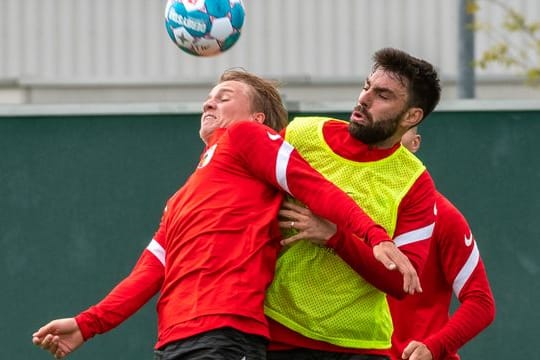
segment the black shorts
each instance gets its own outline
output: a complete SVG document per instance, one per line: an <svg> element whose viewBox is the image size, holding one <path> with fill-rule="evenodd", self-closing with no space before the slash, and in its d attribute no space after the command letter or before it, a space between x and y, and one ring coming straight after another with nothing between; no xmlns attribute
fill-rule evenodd
<svg viewBox="0 0 540 360"><path fill-rule="evenodd" d="M333 352L305 349L293 349L295 350L273 351L269 351L267 355L267 360L389 360L389 357L382 355L369 355L345 353Z"/></svg>
<svg viewBox="0 0 540 360"><path fill-rule="evenodd" d="M263 337L244 333L231 328L222 328L200 334L184 339L170 343L159 349L154 351L154 360L266 360L267 340Z"/></svg>

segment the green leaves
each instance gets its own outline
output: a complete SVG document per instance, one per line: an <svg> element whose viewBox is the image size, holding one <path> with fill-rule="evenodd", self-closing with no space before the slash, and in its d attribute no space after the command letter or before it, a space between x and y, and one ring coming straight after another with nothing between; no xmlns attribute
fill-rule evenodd
<svg viewBox="0 0 540 360"><path fill-rule="evenodd" d="M508 6L504 2L496 0L470 0L467 5L467 11L478 15L483 11L495 10L502 11L503 17L502 22L498 24L475 22L472 28L476 32L486 34L491 43L480 55L475 62L475 66L484 69L496 64L509 68L513 68L525 76L527 85L540 85L540 21L536 20L532 21L527 19L525 15Z"/></svg>

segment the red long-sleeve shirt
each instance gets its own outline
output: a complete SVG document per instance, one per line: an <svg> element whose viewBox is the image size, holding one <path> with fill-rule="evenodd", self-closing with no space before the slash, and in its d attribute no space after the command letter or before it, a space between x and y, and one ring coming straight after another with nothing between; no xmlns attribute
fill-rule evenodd
<svg viewBox="0 0 540 360"><path fill-rule="evenodd" d="M272 278L281 235L277 221L277 214L285 191L306 204L313 212L329 219L348 231L369 239L374 244L388 239L386 232L357 207L353 200L311 168L288 143L268 127L252 122L238 122L225 129L216 130L196 170L181 189L168 200L158 231L128 277L115 287L101 302L78 315L76 319L85 339L112 329L136 311L159 291L160 295L157 303L158 323L158 335L157 348L170 342L212 329L229 326L248 333L269 337L263 306L265 291Z"/></svg>
<svg viewBox="0 0 540 360"><path fill-rule="evenodd" d="M423 289L423 293L398 300L388 298L394 324L392 357L400 360L403 350L411 340L421 341L429 348L435 360L458 360L457 350L474 337L493 321L495 314L495 303L477 244L466 220L459 210L442 195L438 193L437 202L438 215L431 244L429 256L420 278ZM453 292L461 304L450 318L449 312Z"/></svg>

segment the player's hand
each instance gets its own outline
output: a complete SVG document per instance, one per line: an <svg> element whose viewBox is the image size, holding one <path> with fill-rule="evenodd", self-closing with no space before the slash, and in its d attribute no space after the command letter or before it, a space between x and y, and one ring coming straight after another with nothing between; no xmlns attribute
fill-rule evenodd
<svg viewBox="0 0 540 360"><path fill-rule="evenodd" d="M57 359L61 359L65 357L82 345L84 341L82 334L74 318L66 318L54 320L42 327L32 335L32 342L36 345L49 352Z"/></svg>
<svg viewBox="0 0 540 360"><path fill-rule="evenodd" d="M404 350L402 354L402 359L415 360L434 360L431 352L426 345L420 342L416 341L411 341Z"/></svg>
<svg viewBox="0 0 540 360"><path fill-rule="evenodd" d="M336 233L337 229L336 225L327 220L317 216L311 212L308 208L299 205L289 201L287 201L282 204L282 208L279 212L280 219L279 226L286 230L297 230L294 234L280 241L282 245L287 245L303 239L308 240L315 244L324 245Z"/></svg>
<svg viewBox="0 0 540 360"><path fill-rule="evenodd" d="M393 242L389 241L384 241L374 246L373 251L374 257L386 267L390 270L398 270L403 276L403 288L406 293L413 294L422 292L420 281L417 272L408 258L397 248Z"/></svg>

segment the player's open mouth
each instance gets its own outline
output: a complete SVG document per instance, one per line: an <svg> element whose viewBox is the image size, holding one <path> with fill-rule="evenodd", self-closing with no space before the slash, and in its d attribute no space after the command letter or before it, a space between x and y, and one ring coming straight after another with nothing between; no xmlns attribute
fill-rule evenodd
<svg viewBox="0 0 540 360"><path fill-rule="evenodd" d="M350 118L350 121L361 124L367 124L369 123L369 119L363 112L359 111L353 111Z"/></svg>
<svg viewBox="0 0 540 360"><path fill-rule="evenodd" d="M354 109L350 117L350 121L353 122L360 124L368 125L372 123L372 119L371 116L365 107L361 105L357 105Z"/></svg>

